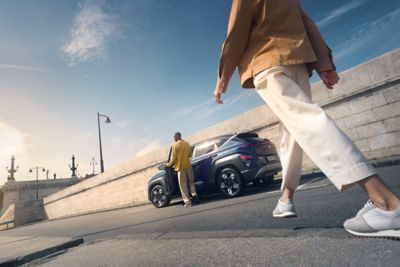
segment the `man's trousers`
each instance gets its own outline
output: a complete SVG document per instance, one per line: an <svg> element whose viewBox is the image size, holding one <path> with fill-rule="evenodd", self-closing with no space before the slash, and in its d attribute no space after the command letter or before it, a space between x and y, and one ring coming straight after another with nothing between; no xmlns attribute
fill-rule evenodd
<svg viewBox="0 0 400 267"><path fill-rule="evenodd" d="M197 195L194 181L194 177L193 170L191 166L189 166L189 167L182 170L178 171L178 179L180 190L182 195L182 199L183 199L185 203L190 202L191 200L190 194L191 193L192 197ZM189 193L188 189L190 189L190 193Z"/></svg>
<svg viewBox="0 0 400 267"><path fill-rule="evenodd" d="M306 65L289 65L287 66L278 66L267 69L256 75L254 82L257 92L281 121L281 132L280 155L282 166L282 189L286 187L294 189L298 186L302 165L303 150L309 157L331 181L341 191L343 186L357 182L377 173L349 137L342 131L320 106L312 102L308 73Z"/></svg>

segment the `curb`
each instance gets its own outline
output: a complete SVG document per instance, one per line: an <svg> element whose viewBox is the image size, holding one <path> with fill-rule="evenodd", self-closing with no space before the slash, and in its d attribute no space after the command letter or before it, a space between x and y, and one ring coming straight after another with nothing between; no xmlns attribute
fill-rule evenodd
<svg viewBox="0 0 400 267"><path fill-rule="evenodd" d="M2 262L0 262L0 267L13 266L19 266L55 253L63 250L78 246L84 243L84 242L83 238L78 238L55 246L38 251L22 256Z"/></svg>
<svg viewBox="0 0 400 267"><path fill-rule="evenodd" d="M376 167L384 167L396 165L400 165L400 156L395 156L393 157L392 157L381 159L372 160L370 161L373 166Z"/></svg>

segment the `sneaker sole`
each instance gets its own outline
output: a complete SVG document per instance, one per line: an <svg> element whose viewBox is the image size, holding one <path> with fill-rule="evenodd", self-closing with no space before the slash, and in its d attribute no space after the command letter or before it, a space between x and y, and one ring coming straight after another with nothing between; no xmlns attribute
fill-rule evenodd
<svg viewBox="0 0 400 267"><path fill-rule="evenodd" d="M356 236L367 237L380 237L389 238L393 238L397 240L400 240L400 230L387 230L375 232L365 233L353 231L345 228L345 230L351 234Z"/></svg>
<svg viewBox="0 0 400 267"><path fill-rule="evenodd" d="M294 212L285 212L283 213L277 214L273 214L273 217L276 218L290 218L297 217L297 214Z"/></svg>

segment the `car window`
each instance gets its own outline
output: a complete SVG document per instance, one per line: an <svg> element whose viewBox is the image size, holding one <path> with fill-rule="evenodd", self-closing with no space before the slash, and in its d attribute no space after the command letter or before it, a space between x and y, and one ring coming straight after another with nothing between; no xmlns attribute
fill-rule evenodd
<svg viewBox="0 0 400 267"><path fill-rule="evenodd" d="M223 145L223 148L228 148L236 146L243 143L242 141L236 139L232 139L230 140Z"/></svg>
<svg viewBox="0 0 400 267"><path fill-rule="evenodd" d="M230 138L226 137L223 137L219 138L215 140L214 141L217 147L220 147Z"/></svg>
<svg viewBox="0 0 400 267"><path fill-rule="evenodd" d="M213 142L208 141L210 142L205 142L200 144L196 146L195 151L194 159L195 158L196 158L214 151L216 148L216 144Z"/></svg>

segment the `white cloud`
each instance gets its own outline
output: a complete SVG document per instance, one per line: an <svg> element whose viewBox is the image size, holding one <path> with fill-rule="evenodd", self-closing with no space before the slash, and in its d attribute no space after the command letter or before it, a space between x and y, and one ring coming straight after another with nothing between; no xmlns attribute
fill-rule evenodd
<svg viewBox="0 0 400 267"><path fill-rule="evenodd" d="M11 157L12 154L20 153L24 153L25 151L24 136L18 129L11 126L3 122L0 122L0 146L1 148L0 153L0 157L2 161L5 157Z"/></svg>
<svg viewBox="0 0 400 267"><path fill-rule="evenodd" d="M81 134L81 137L85 139L90 139L96 136L96 133L94 132L86 132L88 133Z"/></svg>
<svg viewBox="0 0 400 267"><path fill-rule="evenodd" d="M121 138L119 137L115 137L111 139L111 143L114 144L120 144L121 142Z"/></svg>
<svg viewBox="0 0 400 267"><path fill-rule="evenodd" d="M19 71L25 71L42 72L48 72L49 70L41 68L34 67L21 65L10 64L4 63L0 63L0 69L12 70Z"/></svg>
<svg viewBox="0 0 400 267"><path fill-rule="evenodd" d="M321 28L329 24L335 20L339 17L362 5L367 1L363 0L353 0L348 2L344 5L331 11L322 19L316 22L317 26Z"/></svg>
<svg viewBox="0 0 400 267"><path fill-rule="evenodd" d="M203 111L208 109L214 101L213 99L208 99L204 101L194 105L189 105L182 108L177 111L170 117L148 126L149 127L143 128L147 131L148 131L172 121L176 118L188 115L188 116L192 116L195 114L201 114Z"/></svg>
<svg viewBox="0 0 400 267"><path fill-rule="evenodd" d="M215 105L210 107L210 106L205 109L200 111L196 114L194 115L198 118L207 118L216 112L219 111L223 110L228 108L240 100L245 94L245 92L244 91L237 95L235 95L230 97L225 100L223 105L219 105L215 103Z"/></svg>
<svg viewBox="0 0 400 267"><path fill-rule="evenodd" d="M153 140L149 140L144 143L148 143L145 146L136 153L136 157L140 157L145 155L156 150L161 148L161 140L159 139L155 139Z"/></svg>
<svg viewBox="0 0 400 267"><path fill-rule="evenodd" d="M366 45L371 43L371 41L376 40L379 35L386 29L388 25L397 23L398 18L400 15L400 7L383 16L365 24L358 28L351 37L347 38L334 50L339 51L334 54L334 59L338 60L342 59ZM398 32L394 32L393 35L398 34Z"/></svg>
<svg viewBox="0 0 400 267"><path fill-rule="evenodd" d="M148 131L159 126L166 124L171 121L172 121L176 118L186 116L194 120L205 119L207 118L216 112L226 109L240 100L245 94L245 92L241 92L240 94L236 95L230 97L225 100L223 105L219 105L215 102L214 98L210 98L199 103L194 105L189 105L182 108L175 112L170 118L160 121L145 128L146 131Z"/></svg>
<svg viewBox="0 0 400 267"><path fill-rule="evenodd" d="M32 147L32 145L27 145L25 142L25 135L18 129L4 122L0 122L0 166L10 166L10 160L13 154L15 155L16 161L16 165L20 165L17 163L26 161L27 154L26 150ZM6 176L0 175L0 183L6 181Z"/></svg>
<svg viewBox="0 0 400 267"><path fill-rule="evenodd" d="M199 103L196 105L190 105L182 108L175 113L174 112L174 116L178 117L179 116L183 116L192 113L196 112L201 111L210 106L214 101L214 100L215 99L211 98Z"/></svg>
<svg viewBox="0 0 400 267"><path fill-rule="evenodd" d="M74 23L72 28L70 31L70 41L62 47L62 51L69 57L70 66L74 65L79 62L84 62L106 58L107 50L110 43L119 37L116 20L114 16L108 13L105 8L105 1L86 0L83 4L80 5L79 10L74 19Z"/></svg>
<svg viewBox="0 0 400 267"><path fill-rule="evenodd" d="M149 131L157 127L168 123L171 119L166 119L150 125L144 128L145 131Z"/></svg>
<svg viewBox="0 0 400 267"><path fill-rule="evenodd" d="M123 121L119 121L116 123L119 128L123 129L127 127L131 124L131 120L121 120Z"/></svg>

